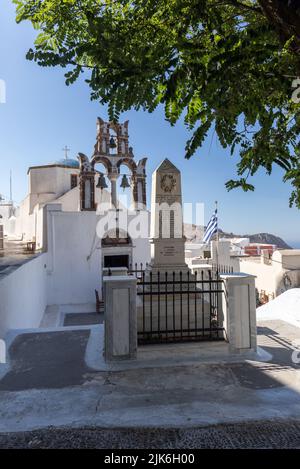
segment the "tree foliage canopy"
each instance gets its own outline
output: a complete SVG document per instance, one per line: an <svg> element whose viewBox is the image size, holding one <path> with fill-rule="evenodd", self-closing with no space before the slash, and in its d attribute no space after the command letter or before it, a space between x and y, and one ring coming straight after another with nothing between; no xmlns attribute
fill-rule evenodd
<svg viewBox="0 0 300 469"><path fill-rule="evenodd" d="M118 120L120 113L130 109L142 109L152 112L161 102L164 106L166 119L174 125L182 114L187 127L194 132L186 145L186 158L190 158L202 144L210 128L213 128L222 146L230 149L231 154L239 152L238 179L227 181L227 188L241 187L245 190L254 190L248 179L263 167L269 175L275 165L283 167L284 181L290 181L293 187L290 203L300 207L300 161L299 156L300 104L291 96L298 96L291 84L300 74L300 9L296 9L299 1L287 0L61 0L14 0L17 6L17 21L30 20L38 32L34 47L28 51L27 58L43 66L66 66L66 84L72 84L84 70L89 71L88 80L92 98L107 104L111 120Z"/></svg>

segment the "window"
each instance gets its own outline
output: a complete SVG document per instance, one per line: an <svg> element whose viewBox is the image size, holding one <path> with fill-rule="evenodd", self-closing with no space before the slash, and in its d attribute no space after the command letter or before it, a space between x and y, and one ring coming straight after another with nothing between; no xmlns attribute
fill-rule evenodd
<svg viewBox="0 0 300 469"><path fill-rule="evenodd" d="M92 208L91 197L91 181L90 179L86 179L85 183L84 200L84 206L86 209L90 209Z"/></svg>
<svg viewBox="0 0 300 469"><path fill-rule="evenodd" d="M105 256L104 259L104 267L107 268L121 267L125 267L129 268L129 255L111 255L109 256Z"/></svg>
<svg viewBox="0 0 300 469"><path fill-rule="evenodd" d="M94 196L94 176L88 176L81 180L80 189L80 196L81 210L94 210L96 209L95 205Z"/></svg>
<svg viewBox="0 0 300 469"><path fill-rule="evenodd" d="M75 188L76 186L77 188L78 182L78 176L73 174L71 176L71 189Z"/></svg>

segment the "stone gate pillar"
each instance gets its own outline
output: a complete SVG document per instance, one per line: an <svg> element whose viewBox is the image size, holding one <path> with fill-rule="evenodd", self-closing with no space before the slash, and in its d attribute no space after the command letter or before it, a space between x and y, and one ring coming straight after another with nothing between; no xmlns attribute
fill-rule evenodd
<svg viewBox="0 0 300 469"><path fill-rule="evenodd" d="M255 277L251 275L242 273L232 274L226 274L219 276L224 280L225 288L225 293L223 296L223 303L224 325L231 352L256 351L257 345L256 310Z"/></svg>
<svg viewBox="0 0 300 469"><path fill-rule="evenodd" d="M132 276L107 276L103 278L104 289L105 313L104 327L105 329L105 336L104 355L106 361L130 359L135 359L137 354L137 321L136 298L136 288L137 279Z"/></svg>

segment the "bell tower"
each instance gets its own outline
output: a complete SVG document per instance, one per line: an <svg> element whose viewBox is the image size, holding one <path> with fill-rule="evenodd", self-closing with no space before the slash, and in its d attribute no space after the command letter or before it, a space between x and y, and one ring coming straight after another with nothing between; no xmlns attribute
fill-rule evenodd
<svg viewBox="0 0 300 469"><path fill-rule="evenodd" d="M90 161L84 154L79 154L80 166L81 200L80 206L82 210L96 210L94 195L97 188L102 189L106 187L105 176L110 180L111 184L111 206L117 209L117 182L121 174L120 168L123 164L128 167L130 171L130 182L128 182L126 175L123 175L121 185L122 188L130 187L132 196L132 207L135 209L142 209L146 207L146 174L145 169L147 158L144 158L136 163L134 159L133 149L129 145L128 125L129 121L123 123L107 122L98 117L97 120L97 128L96 143L94 147L94 152ZM95 189L95 177L96 175L95 165L102 162L106 171L106 175L101 174L97 185ZM88 201L89 195L91 199L89 204Z"/></svg>

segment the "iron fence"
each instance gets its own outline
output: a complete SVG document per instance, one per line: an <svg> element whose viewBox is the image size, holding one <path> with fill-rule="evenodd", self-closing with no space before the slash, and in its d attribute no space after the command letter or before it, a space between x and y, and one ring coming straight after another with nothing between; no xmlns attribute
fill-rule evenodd
<svg viewBox="0 0 300 469"><path fill-rule="evenodd" d="M143 273L144 273L147 268L149 264L147 262L145 265L142 263L135 263L129 265L128 274L133 275L134 275L138 278L141 278Z"/></svg>
<svg viewBox="0 0 300 469"><path fill-rule="evenodd" d="M224 334L222 308L222 296L224 292L224 285L219 276L219 272L212 270L203 271L199 274L191 274L190 271L184 272L147 272L140 267L135 270L138 279L137 283L138 307L138 344L212 340L224 340Z"/></svg>

